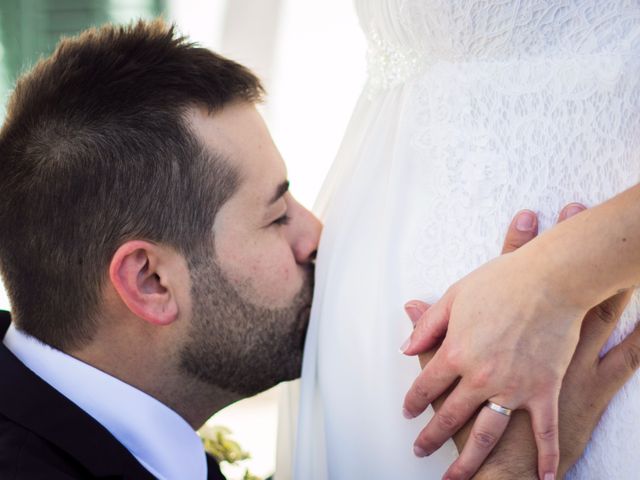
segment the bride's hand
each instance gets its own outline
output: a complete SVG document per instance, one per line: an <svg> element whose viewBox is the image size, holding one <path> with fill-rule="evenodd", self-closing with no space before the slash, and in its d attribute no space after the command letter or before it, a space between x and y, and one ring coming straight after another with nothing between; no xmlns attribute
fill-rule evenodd
<svg viewBox="0 0 640 480"><path fill-rule="evenodd" d="M424 456L436 450L460 428L487 400L510 409L525 409L529 411L538 450L539 475L545 480L555 477L559 457L558 434L558 397L562 381L578 342L581 324L588 308L574 305L554 296L553 280L549 275L543 259L531 257L538 251L527 249L528 245L521 249L493 260L453 285L441 300L432 306L419 321L404 351L409 356L428 350L444 337L441 347L416 380L405 398L404 411L408 418L417 416L433 401L459 380L445 402L416 440L414 448L417 455ZM488 438L499 439L507 426L510 417L482 408L473 428Z"/></svg>
<svg viewBox="0 0 640 480"><path fill-rule="evenodd" d="M602 414L613 397L637 370L640 365L640 325L618 345L601 358L600 352L615 327L633 292L629 290L613 297L590 310L583 323L579 343L563 381L559 402L560 438L560 479L575 464L582 454ZM536 447L527 412L521 410L514 413L504 435L475 475L474 474L482 460L469 456L470 449L465 446L476 444L483 452L493 440L473 432L473 418L455 434L454 440L461 456L448 470L444 477L453 480L468 478L493 480L517 478L521 480L537 478ZM413 301L411 310L407 312L414 323L429 306L419 301ZM423 367L431 358L430 354L420 354L420 362ZM446 398L442 396L433 403L436 411Z"/></svg>

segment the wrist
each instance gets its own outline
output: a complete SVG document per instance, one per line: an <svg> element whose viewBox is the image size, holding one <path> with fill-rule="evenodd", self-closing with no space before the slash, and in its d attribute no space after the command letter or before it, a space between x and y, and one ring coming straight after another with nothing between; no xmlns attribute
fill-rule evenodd
<svg viewBox="0 0 640 480"><path fill-rule="evenodd" d="M531 265L541 270L561 301L585 311L620 292L640 285L640 225L639 216L635 213L640 207L640 184L598 206L584 211L546 231L519 249L516 253L527 254L532 260Z"/></svg>
<svg viewBox="0 0 640 480"><path fill-rule="evenodd" d="M558 312L567 312L569 318L581 318L588 310L601 301L597 286L588 284L588 279L592 277L591 273L585 280L586 273L582 271L580 262L570 257L566 249L559 248L550 237L544 238L542 236L533 240L519 250L512 253L520 258L522 271L526 272L530 279L528 286L531 292L552 305L553 309Z"/></svg>

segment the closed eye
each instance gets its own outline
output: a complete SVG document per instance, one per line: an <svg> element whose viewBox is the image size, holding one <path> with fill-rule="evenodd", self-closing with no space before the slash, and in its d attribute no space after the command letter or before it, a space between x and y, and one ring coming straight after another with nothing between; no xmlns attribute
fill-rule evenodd
<svg viewBox="0 0 640 480"><path fill-rule="evenodd" d="M289 215L285 213L286 214L284 214L275 220L274 220L273 224L280 225L286 225L289 223L290 219Z"/></svg>

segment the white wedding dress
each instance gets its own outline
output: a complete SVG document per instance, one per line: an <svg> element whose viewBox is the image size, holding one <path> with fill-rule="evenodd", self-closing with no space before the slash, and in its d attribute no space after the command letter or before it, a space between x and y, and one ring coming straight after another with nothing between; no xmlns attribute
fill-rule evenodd
<svg viewBox="0 0 640 480"><path fill-rule="evenodd" d="M457 454L451 441L430 458L418 459L412 455L412 443L432 412L407 422L401 415L402 398L419 371L417 359L402 356L398 350L412 328L401 306L412 297L434 302L455 281L498 254L506 229L515 212L525 207L539 212L542 230L552 226L561 207L574 200L593 206L640 181L640 0L355 0L370 49L368 82L354 113L342 147L319 199L326 224L318 256L316 293L304 360L294 477L298 480L438 479ZM583 457L569 475L571 479L640 479L640 378L637 374L612 401ZM635 296L609 343L618 343L637 321L639 302Z"/></svg>

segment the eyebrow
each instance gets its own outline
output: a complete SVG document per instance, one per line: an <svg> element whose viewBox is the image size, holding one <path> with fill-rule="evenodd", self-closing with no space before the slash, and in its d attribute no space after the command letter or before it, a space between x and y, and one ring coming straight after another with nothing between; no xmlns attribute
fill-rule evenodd
<svg viewBox="0 0 640 480"><path fill-rule="evenodd" d="M269 204L270 205L274 204L277 201L289 190L290 183L287 179L280 184L278 186L274 195L270 201Z"/></svg>

